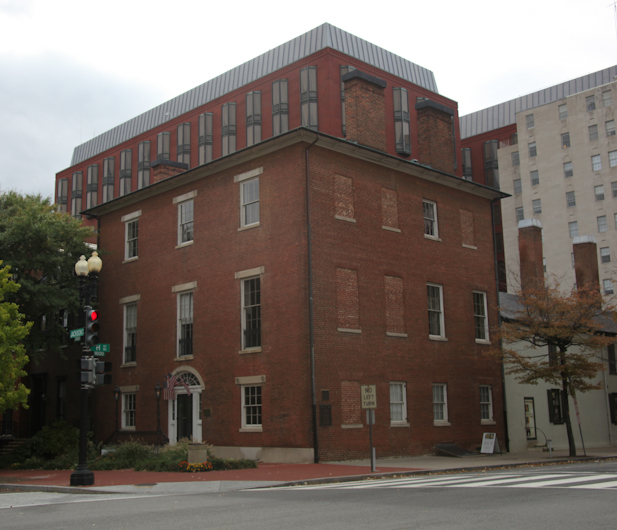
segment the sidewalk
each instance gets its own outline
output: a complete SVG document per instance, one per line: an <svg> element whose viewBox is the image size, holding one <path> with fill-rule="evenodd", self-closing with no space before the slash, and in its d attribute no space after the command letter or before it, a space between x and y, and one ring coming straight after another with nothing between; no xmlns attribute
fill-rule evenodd
<svg viewBox="0 0 617 530"><path fill-rule="evenodd" d="M500 467L514 467L583 461L593 461L617 458L617 447L588 449L586 458L580 451L576 458L569 458L567 450L553 451L552 456L544 452L529 452L466 456L461 458L428 455L399 458L377 459L376 472L372 474L369 460L330 462L315 464L283 464L259 463L258 468L228 471L215 471L199 473L161 472L139 472L132 470L106 471L94 471L95 485L87 487L69 487L71 470L52 471L42 470L0 470L0 490L21 491L41 491L65 493L121 493L166 494L201 493L217 491L228 491L258 487L310 483L323 483L393 475L407 475L482 469Z"/></svg>

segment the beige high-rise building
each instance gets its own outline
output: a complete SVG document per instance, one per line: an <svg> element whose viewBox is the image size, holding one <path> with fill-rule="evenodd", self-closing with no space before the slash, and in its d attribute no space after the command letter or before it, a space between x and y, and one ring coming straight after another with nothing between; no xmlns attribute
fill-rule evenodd
<svg viewBox="0 0 617 530"><path fill-rule="evenodd" d="M603 292L608 295L613 294L613 278L617 278L617 141L615 125L615 104L617 100L617 82L612 82L529 110L518 112L516 116L518 143L511 145L500 145L498 156L501 190L513 196L502 201L503 238L509 292L516 288L516 273L519 269L518 238L518 222L524 219L538 219L543 227L544 262L546 274L556 276L567 289L575 284L574 263L572 245L575 237L584 236L593 237L597 244L600 281Z"/></svg>

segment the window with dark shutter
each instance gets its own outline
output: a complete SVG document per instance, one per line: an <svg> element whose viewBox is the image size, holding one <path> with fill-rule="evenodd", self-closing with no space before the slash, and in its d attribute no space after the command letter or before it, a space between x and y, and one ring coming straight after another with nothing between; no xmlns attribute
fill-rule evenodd
<svg viewBox="0 0 617 530"><path fill-rule="evenodd" d="M563 421L562 406L562 398L561 400L562 391L558 389L548 389L547 392L549 411L549 421L554 424L562 424L564 420Z"/></svg>

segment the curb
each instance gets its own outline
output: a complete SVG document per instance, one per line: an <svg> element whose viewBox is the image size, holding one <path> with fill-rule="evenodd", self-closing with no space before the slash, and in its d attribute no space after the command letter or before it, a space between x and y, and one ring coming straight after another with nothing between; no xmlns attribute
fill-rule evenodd
<svg viewBox="0 0 617 530"><path fill-rule="evenodd" d="M443 469L432 469L409 471L403 471L386 473L331 477L301 480L267 486L260 486L246 489L260 489L319 484L329 484L341 482L348 482L372 479L379 479L410 476L419 476L469 472L489 470L506 469L553 465L574 464L595 461L604 461L617 460L617 456L588 456L586 457L575 457L563 458L558 460L525 462L508 464L500 464L469 467L462 467Z"/></svg>
<svg viewBox="0 0 617 530"><path fill-rule="evenodd" d="M504 469L513 469L525 467L572 464L591 462L617 460L617 456L588 456L586 457L575 457L561 458L557 460L524 462L517 463L488 465L469 467L459 467L443 469L430 469L372 474L355 475L309 479L304 479L265 486L257 486L237 489L265 489L296 486L307 485L340 483L373 479L380 479L400 477L434 475ZM122 491L102 491L98 489L90 489L82 487L75 487L44 485L0 483L0 490L31 492L47 492L71 494L99 494L103 495L116 494L134 495L134 493Z"/></svg>
<svg viewBox="0 0 617 530"><path fill-rule="evenodd" d="M56 493L79 494L112 494L127 493L125 492L102 491L94 489L88 489L80 487L63 486L43 485L24 484L0 483L0 490L31 492L49 492Z"/></svg>

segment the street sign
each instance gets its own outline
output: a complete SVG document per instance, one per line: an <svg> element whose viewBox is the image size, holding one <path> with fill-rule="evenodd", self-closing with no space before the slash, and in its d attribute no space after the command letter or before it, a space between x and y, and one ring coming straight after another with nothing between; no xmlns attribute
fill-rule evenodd
<svg viewBox="0 0 617 530"><path fill-rule="evenodd" d="M84 328L78 328L70 331L70 338L73 339L77 339L80 337L84 336Z"/></svg>
<svg viewBox="0 0 617 530"><path fill-rule="evenodd" d="M376 397L376 385L361 385L361 409L373 409L377 408Z"/></svg>
<svg viewBox="0 0 617 530"><path fill-rule="evenodd" d="M110 352L110 344L100 343L95 345L91 346L90 351L94 352L96 354L93 356L105 356L103 355L95 355L98 353L106 353Z"/></svg>

